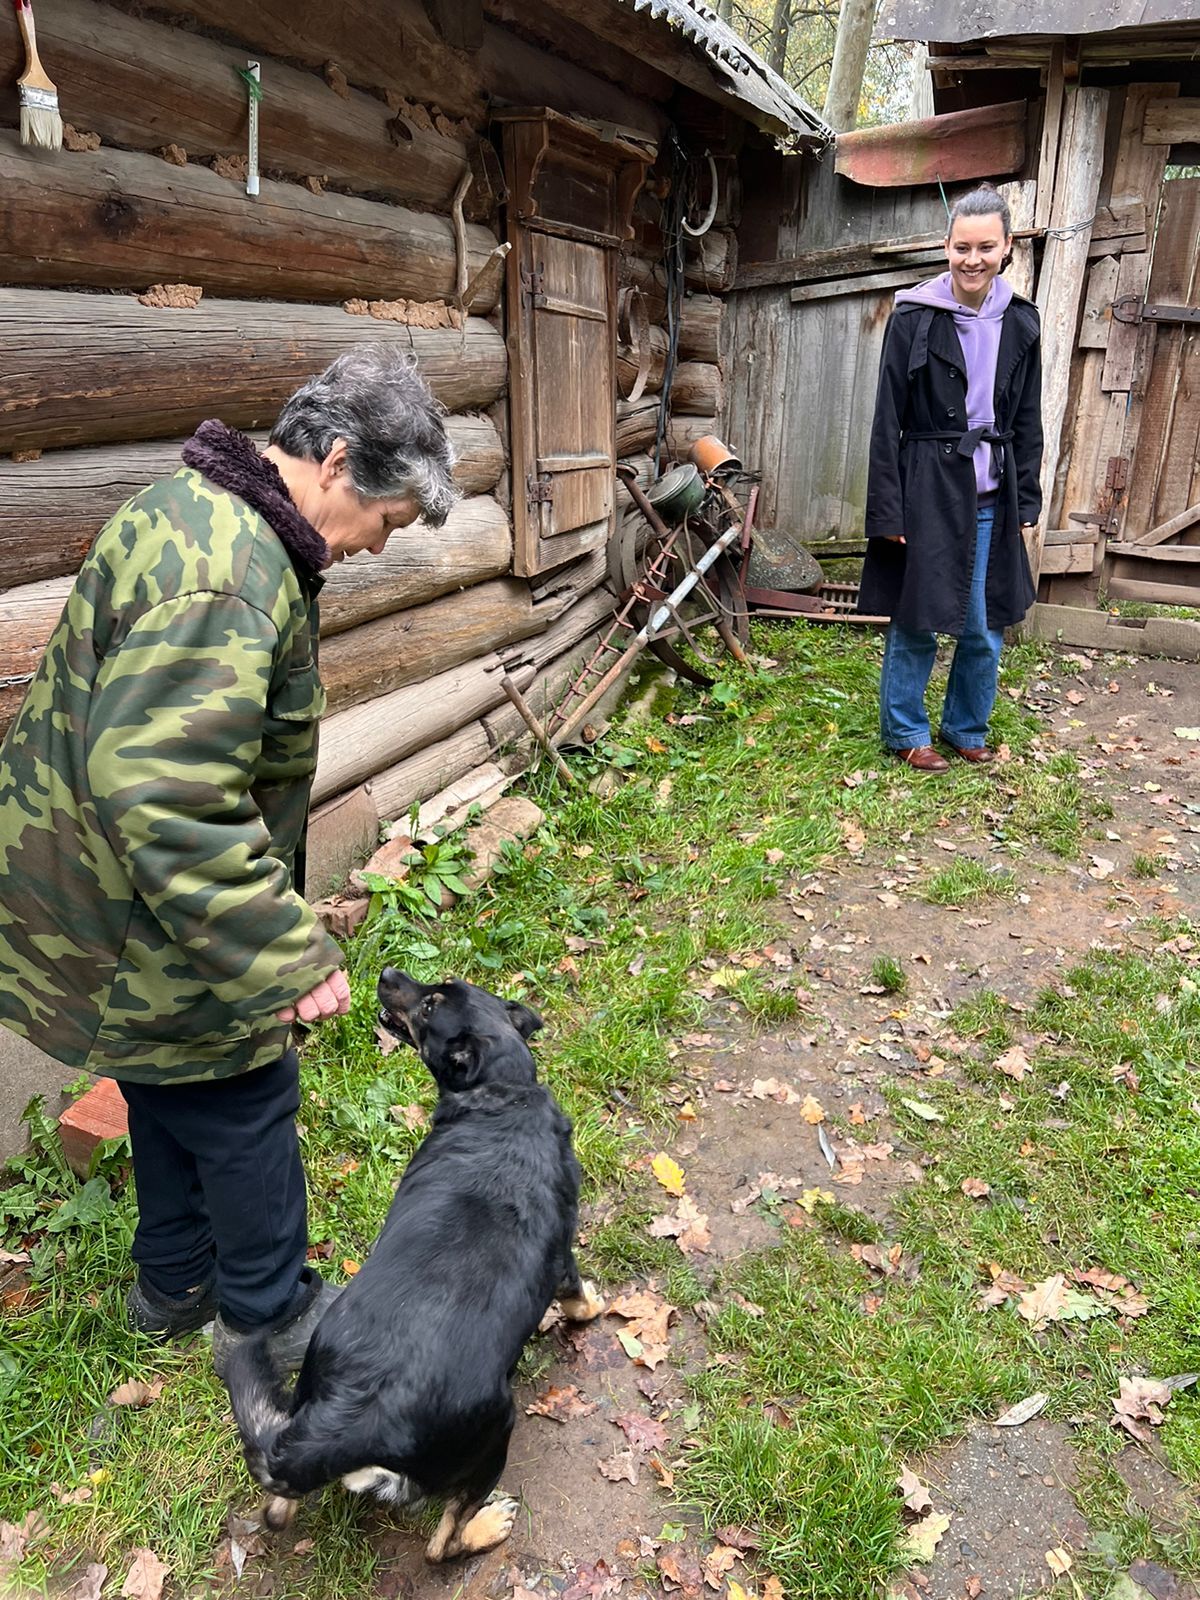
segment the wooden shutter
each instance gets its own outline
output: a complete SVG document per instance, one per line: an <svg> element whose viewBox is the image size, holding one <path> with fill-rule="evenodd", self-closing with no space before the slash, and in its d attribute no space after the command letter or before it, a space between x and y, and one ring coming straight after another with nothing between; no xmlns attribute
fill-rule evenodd
<svg viewBox="0 0 1200 1600"><path fill-rule="evenodd" d="M607 543L614 525L617 252L634 194L644 174L648 154L620 141L601 141L596 133L550 111L504 113L506 174L509 194L508 330L515 573L530 577Z"/></svg>

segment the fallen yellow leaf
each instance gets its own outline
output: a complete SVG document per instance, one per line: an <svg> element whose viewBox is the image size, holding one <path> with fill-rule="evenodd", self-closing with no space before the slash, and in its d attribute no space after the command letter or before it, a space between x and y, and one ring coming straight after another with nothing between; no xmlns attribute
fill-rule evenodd
<svg viewBox="0 0 1200 1600"><path fill-rule="evenodd" d="M346 1257L341 1263L342 1269L346 1276L351 1277L357 1274L360 1270L360 1263Z"/></svg>
<svg viewBox="0 0 1200 1600"><path fill-rule="evenodd" d="M685 1192L685 1176L682 1168L664 1152L658 1152L651 1161L651 1170L659 1183L668 1193L681 1198Z"/></svg>
<svg viewBox="0 0 1200 1600"><path fill-rule="evenodd" d="M806 1122L813 1125L819 1124L825 1120L825 1114L821 1105L812 1095L808 1094L804 1098L799 1112Z"/></svg>

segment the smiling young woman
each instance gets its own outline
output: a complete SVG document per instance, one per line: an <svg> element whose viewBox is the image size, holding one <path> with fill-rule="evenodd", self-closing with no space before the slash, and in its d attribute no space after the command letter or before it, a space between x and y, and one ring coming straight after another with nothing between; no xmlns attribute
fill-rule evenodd
<svg viewBox="0 0 1200 1600"><path fill-rule="evenodd" d="M1011 255L1010 211L997 190L982 186L959 199L951 210L945 244L948 272L897 297L885 334L870 453L866 515L867 553L859 596L863 613L890 616L880 687L880 727L883 744L916 771L945 772L949 762L933 747L925 696L940 633L957 639L941 719L941 740L953 755L974 763L988 763L987 727L996 692L1003 629L1023 617L1035 595L1022 532L1037 521L1041 508L1040 330L1038 312L999 276Z"/></svg>

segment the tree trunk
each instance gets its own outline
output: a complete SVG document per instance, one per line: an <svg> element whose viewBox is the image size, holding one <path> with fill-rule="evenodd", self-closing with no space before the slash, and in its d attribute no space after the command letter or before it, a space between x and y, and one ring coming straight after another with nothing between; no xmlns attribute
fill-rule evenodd
<svg viewBox="0 0 1200 1600"><path fill-rule="evenodd" d="M421 682L466 661L528 637L542 626L534 611L527 582L517 579L497 579L453 595L368 622L330 639L320 651L320 675L332 713L373 700L403 685Z"/></svg>
<svg viewBox="0 0 1200 1600"><path fill-rule="evenodd" d="M791 25L791 0L775 0L772 20L769 64L773 71L782 76L784 72Z"/></svg>
<svg viewBox="0 0 1200 1600"><path fill-rule="evenodd" d="M235 69L245 68L246 50L126 15L94 0L57 0L38 13L38 42L43 53L70 89L69 114L75 126L98 133L105 143L154 152L172 144L182 147L192 162L216 155L245 154L247 137L247 88ZM313 73L274 61L263 64L259 162L261 171L298 180L318 176L334 186L446 213L466 159L466 143L459 128L443 120L440 130L424 112L395 117L381 99L354 90L338 96ZM0 81L11 82L23 68L24 52L13 15L0 15Z"/></svg>
<svg viewBox="0 0 1200 1600"><path fill-rule="evenodd" d="M24 585L77 571L97 531L124 502L154 480L178 471L183 439L53 452L35 461L16 462L0 459L0 587ZM503 450L494 425L486 416L458 415L446 417L447 433L458 455L454 473L455 483L467 497L485 496L494 488L503 466ZM422 530L404 536L406 553ZM331 574L331 583L336 575L358 569L344 565ZM260 447L267 442L265 432L252 436ZM446 539L443 534L428 534L430 543Z"/></svg>
<svg viewBox="0 0 1200 1600"><path fill-rule="evenodd" d="M834 53L823 116L825 121L838 133L853 129L856 123L875 13L875 0L841 0Z"/></svg>
<svg viewBox="0 0 1200 1600"><path fill-rule="evenodd" d="M0 288L0 350L4 351L4 378L0 393L0 451L181 436L211 415L243 430L269 426L295 387L344 351L366 341L388 340L415 354L420 371L443 404L453 411L484 406L494 400L506 382L506 354L502 335L483 319L469 319L465 343L459 330L417 328L348 314L337 307L203 300L192 310L154 310L129 297Z"/></svg>
<svg viewBox="0 0 1200 1600"><path fill-rule="evenodd" d="M457 284L454 230L450 218L342 195L312 193L296 184L262 181L260 195L252 200L239 183L200 166L175 167L153 156L107 149L54 159L53 181L48 183L46 158L20 145L14 132L0 130L0 278L10 283L102 286L142 291L154 283L190 283L212 293L306 301L339 301L349 298L452 300ZM468 224L468 277L477 272L498 241L487 228ZM482 314L497 303L498 274L489 274L474 309Z"/></svg>

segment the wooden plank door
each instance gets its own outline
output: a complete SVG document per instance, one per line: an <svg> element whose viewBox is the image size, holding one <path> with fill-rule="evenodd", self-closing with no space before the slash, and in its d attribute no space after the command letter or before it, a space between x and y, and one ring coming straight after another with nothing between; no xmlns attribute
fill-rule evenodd
<svg viewBox="0 0 1200 1600"><path fill-rule="evenodd" d="M1200 605L1200 321L1163 321L1155 330L1153 351L1130 473L1126 511L1120 541L1109 545L1108 593L1113 597ZM1200 178L1165 181L1146 299L1147 307L1192 308L1200 320Z"/></svg>
<svg viewBox="0 0 1200 1600"><path fill-rule="evenodd" d="M529 573L542 571L606 543L610 533L614 506L615 430L615 251L604 245L526 228L521 231L522 274L530 362L527 397L526 483L514 485L514 497L525 489L525 558Z"/></svg>

